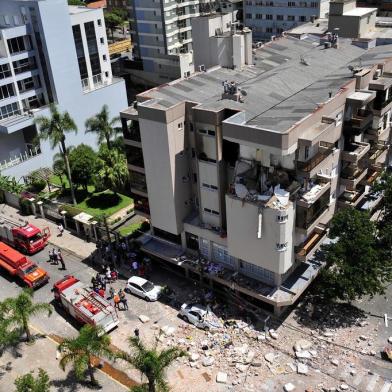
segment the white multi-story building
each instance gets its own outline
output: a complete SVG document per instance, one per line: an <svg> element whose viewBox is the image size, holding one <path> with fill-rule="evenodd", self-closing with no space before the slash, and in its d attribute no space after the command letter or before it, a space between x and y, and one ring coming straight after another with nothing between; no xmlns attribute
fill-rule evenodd
<svg viewBox="0 0 392 392"><path fill-rule="evenodd" d="M244 22L246 26L252 29L254 39L262 41L268 40L273 36L281 35L284 31L289 30L299 25L321 17L323 19L328 12L329 6L329 0L305 0L301 1L295 0L290 1L284 0L244 0Z"/></svg>
<svg viewBox="0 0 392 392"><path fill-rule="evenodd" d="M2 0L0 4L0 171L2 175L11 175L19 179L35 169L52 165L52 156L58 151L52 150L49 143L42 141L37 144L37 131L34 121L34 117L49 114L48 104L53 103L58 105L60 111L68 111L78 127L78 134L67 134L67 145L74 145L82 143L97 146L96 135L84 133L85 120L100 111L104 103L108 104L113 117L127 105L125 85L123 81L112 76L102 9L95 10L82 7L68 7L66 0Z"/></svg>
<svg viewBox="0 0 392 392"><path fill-rule="evenodd" d="M192 29L191 20L196 17L210 14L218 9L216 2L209 0L131 0L130 13L131 37L133 45L133 57L139 65L140 74L140 78L153 84L161 84L181 77L188 76L194 72ZM230 1L223 1L219 9L226 13L238 10ZM133 72L137 74L138 68Z"/></svg>

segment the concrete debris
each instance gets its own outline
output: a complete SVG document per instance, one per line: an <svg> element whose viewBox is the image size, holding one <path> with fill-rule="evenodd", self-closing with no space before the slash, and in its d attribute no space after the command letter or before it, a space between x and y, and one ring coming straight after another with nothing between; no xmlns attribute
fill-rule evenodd
<svg viewBox="0 0 392 392"><path fill-rule="evenodd" d="M295 354L296 358L301 359L311 359L312 357L311 353L310 352L305 350L306 351L299 351L295 352Z"/></svg>
<svg viewBox="0 0 392 392"><path fill-rule="evenodd" d="M270 337L275 340L279 339L278 338L278 335L276 331L274 329L270 329L269 332Z"/></svg>
<svg viewBox="0 0 392 392"><path fill-rule="evenodd" d="M339 386L340 390L345 391L343 390L348 390L349 388L350 387L346 384L344 383Z"/></svg>
<svg viewBox="0 0 392 392"><path fill-rule="evenodd" d="M244 364L248 364L252 362L255 357L256 353L253 351L249 351L246 357L244 362L246 363Z"/></svg>
<svg viewBox="0 0 392 392"><path fill-rule="evenodd" d="M266 354L265 355L264 357L267 362L272 363L273 363L273 362L275 358L275 354L271 352Z"/></svg>
<svg viewBox="0 0 392 392"><path fill-rule="evenodd" d="M286 392L290 392L295 390L295 385L292 384L292 383L288 383L284 385L284 391Z"/></svg>
<svg viewBox="0 0 392 392"><path fill-rule="evenodd" d="M162 333L166 336L170 336L174 335L174 334L176 330L176 328L175 327L171 327L166 325L164 326L162 326L160 330L161 330Z"/></svg>
<svg viewBox="0 0 392 392"><path fill-rule="evenodd" d="M201 356L197 353L192 353L189 358L190 361L192 362L196 362L200 357Z"/></svg>
<svg viewBox="0 0 392 392"><path fill-rule="evenodd" d="M339 361L337 359L333 359L332 361L331 359L331 363L335 366L339 366Z"/></svg>
<svg viewBox="0 0 392 392"><path fill-rule="evenodd" d="M359 337L360 340L365 341L369 338L365 337L367 336L361 335Z"/></svg>
<svg viewBox="0 0 392 392"><path fill-rule="evenodd" d="M237 363L235 367L238 370L242 373L246 372L248 368L248 366L244 364L238 363Z"/></svg>
<svg viewBox="0 0 392 392"><path fill-rule="evenodd" d="M388 338L388 342L392 344L392 336Z"/></svg>
<svg viewBox="0 0 392 392"><path fill-rule="evenodd" d="M144 315L139 315L139 319L142 323L146 323L150 321L150 318L148 316Z"/></svg>
<svg viewBox="0 0 392 392"><path fill-rule="evenodd" d="M301 340L297 340L294 345L294 351L300 351L309 350L312 346L312 342L309 341L305 339L299 339Z"/></svg>
<svg viewBox="0 0 392 392"><path fill-rule="evenodd" d="M331 332L324 332L323 335L325 337L332 337L335 335Z"/></svg>
<svg viewBox="0 0 392 392"><path fill-rule="evenodd" d="M307 365L302 363L298 363L297 366L297 373L300 374L304 375L308 374L309 370L308 366Z"/></svg>
<svg viewBox="0 0 392 392"><path fill-rule="evenodd" d="M261 334L257 336L257 340L260 341L265 341L266 339L266 338L265 334Z"/></svg>
<svg viewBox="0 0 392 392"><path fill-rule="evenodd" d="M226 384L227 382L228 377L227 373L223 372L218 372L216 376L216 382L219 383Z"/></svg>
<svg viewBox="0 0 392 392"><path fill-rule="evenodd" d="M204 367L208 367L213 365L215 361L213 357L205 357L202 362L202 364Z"/></svg>

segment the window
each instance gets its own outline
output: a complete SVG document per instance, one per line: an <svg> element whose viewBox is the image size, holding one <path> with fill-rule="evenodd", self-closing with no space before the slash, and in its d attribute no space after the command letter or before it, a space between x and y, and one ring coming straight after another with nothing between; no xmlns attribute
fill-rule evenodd
<svg viewBox="0 0 392 392"><path fill-rule="evenodd" d="M307 3L302 1L300 1L299 4L300 7L302 7L306 8L307 7Z"/></svg>
<svg viewBox="0 0 392 392"><path fill-rule="evenodd" d="M300 16L300 21L302 22L306 22L306 16Z"/></svg>
<svg viewBox="0 0 392 392"><path fill-rule="evenodd" d="M103 61L107 61L107 56L105 54L101 57L103 57Z"/></svg>
<svg viewBox="0 0 392 392"><path fill-rule="evenodd" d="M109 76L109 72L107 71L105 71L105 77L108 78Z"/></svg>
<svg viewBox="0 0 392 392"><path fill-rule="evenodd" d="M207 134L207 130L201 129L199 129L199 133L202 134Z"/></svg>
<svg viewBox="0 0 392 392"><path fill-rule="evenodd" d="M195 173L193 173L193 182L196 183L197 183L197 174Z"/></svg>
<svg viewBox="0 0 392 392"><path fill-rule="evenodd" d="M248 19L252 19L252 14L248 13L247 12L245 18Z"/></svg>
<svg viewBox="0 0 392 392"><path fill-rule="evenodd" d="M284 20L284 16L282 15L277 15L277 20Z"/></svg>
<svg viewBox="0 0 392 392"><path fill-rule="evenodd" d="M215 136L215 131L213 130L208 130L208 135L211 136Z"/></svg>
<svg viewBox="0 0 392 392"><path fill-rule="evenodd" d="M230 267L235 267L236 263L236 259L228 253L228 251L226 247L217 244L213 242L212 243L212 257L213 261L224 264Z"/></svg>
<svg viewBox="0 0 392 392"><path fill-rule="evenodd" d="M24 51L28 49L25 43L24 37L22 36L23 37L18 37L10 39L7 40L9 50L11 54L20 52Z"/></svg>
<svg viewBox="0 0 392 392"><path fill-rule="evenodd" d="M291 15L288 15L287 18L288 21L295 21L295 16Z"/></svg>
<svg viewBox="0 0 392 392"><path fill-rule="evenodd" d="M288 243L286 242L284 243L277 243L276 246L276 250L280 252L286 251L287 249L287 245Z"/></svg>
<svg viewBox="0 0 392 392"><path fill-rule="evenodd" d="M204 183L203 182L202 187L209 190L216 191L218 190L218 187L217 186Z"/></svg>
<svg viewBox="0 0 392 392"><path fill-rule="evenodd" d="M178 123L178 131L182 131L183 129L183 123Z"/></svg>
<svg viewBox="0 0 392 392"><path fill-rule="evenodd" d="M306 161L309 157L309 146L306 146L304 152L304 158Z"/></svg>
<svg viewBox="0 0 392 392"><path fill-rule="evenodd" d="M284 30L282 29L284 28L277 28L276 30L278 34L282 34Z"/></svg>
<svg viewBox="0 0 392 392"><path fill-rule="evenodd" d="M311 8L318 8L318 3L316 2L311 2L310 5Z"/></svg>
<svg viewBox="0 0 392 392"><path fill-rule="evenodd" d="M286 222L288 219L288 215L277 215L277 222L282 223Z"/></svg>
<svg viewBox="0 0 392 392"><path fill-rule="evenodd" d="M2 64L4 65L0 65L0 79L3 79L11 76L11 72L9 66L9 64Z"/></svg>
<svg viewBox="0 0 392 392"><path fill-rule="evenodd" d="M220 214L219 212L208 208L204 208L204 211L210 214L219 216Z"/></svg>
<svg viewBox="0 0 392 392"><path fill-rule="evenodd" d="M105 43L103 42L105 42L103 37L100 38L100 43L103 44Z"/></svg>
<svg viewBox="0 0 392 392"><path fill-rule="evenodd" d="M0 86L0 100L2 100L10 97L15 95L14 88L12 83L6 85Z"/></svg>
<svg viewBox="0 0 392 392"><path fill-rule="evenodd" d="M247 261L240 260L239 264L239 268L241 272L243 274L253 278L256 277L261 280L269 283L273 284L274 280L274 273L264 268L254 264L246 262Z"/></svg>
<svg viewBox="0 0 392 392"><path fill-rule="evenodd" d="M17 82L18 88L20 92L22 92L30 90L34 88L34 81L32 77L30 77Z"/></svg>
<svg viewBox="0 0 392 392"><path fill-rule="evenodd" d="M101 19L98 19L97 22L98 26L102 26L102 22Z"/></svg>
<svg viewBox="0 0 392 392"><path fill-rule="evenodd" d="M20 114L18 103L14 102L16 103L9 104L2 107L0 107L0 119L2 119L18 114Z"/></svg>
<svg viewBox="0 0 392 392"><path fill-rule="evenodd" d="M267 20L272 20L273 19L273 15L271 14L267 14L266 17Z"/></svg>
<svg viewBox="0 0 392 392"><path fill-rule="evenodd" d="M256 14L255 17L256 15L256 19L262 19L262 14Z"/></svg>
<svg viewBox="0 0 392 392"><path fill-rule="evenodd" d="M273 33L273 28L271 27L267 27L266 30L267 33Z"/></svg>
<svg viewBox="0 0 392 392"><path fill-rule="evenodd" d="M296 5L296 3L291 1L288 2L288 7L295 7Z"/></svg>

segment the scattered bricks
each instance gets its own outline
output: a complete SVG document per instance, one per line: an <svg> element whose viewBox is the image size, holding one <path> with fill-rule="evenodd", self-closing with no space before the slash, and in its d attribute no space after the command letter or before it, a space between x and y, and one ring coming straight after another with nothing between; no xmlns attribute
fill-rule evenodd
<svg viewBox="0 0 392 392"><path fill-rule="evenodd" d="M276 331L274 329L270 329L269 332L270 337L275 340L279 339L278 338L278 335Z"/></svg>
<svg viewBox="0 0 392 392"><path fill-rule="evenodd" d="M292 383L288 383L284 385L284 391L286 392L290 392L295 390L295 385L292 384Z"/></svg>
<svg viewBox="0 0 392 392"><path fill-rule="evenodd" d="M312 346L312 342L309 341L304 339L299 339L301 340L296 341L294 345L294 351L300 351L309 350Z"/></svg>
<svg viewBox="0 0 392 392"><path fill-rule="evenodd" d="M228 379L227 373L223 372L218 372L216 376L216 382L219 383L225 384L227 383L227 379Z"/></svg>
<svg viewBox="0 0 392 392"><path fill-rule="evenodd" d="M300 363L298 363L297 366L297 372L298 374L307 375L309 371L309 369L307 365Z"/></svg>
<svg viewBox="0 0 392 392"><path fill-rule="evenodd" d="M272 363L273 363L273 362L275 358L275 357L274 353L271 352L266 354L265 355L264 357L267 362Z"/></svg>
<svg viewBox="0 0 392 392"><path fill-rule="evenodd" d="M142 323L146 323L150 321L150 318L148 316L144 315L139 315L139 319Z"/></svg>

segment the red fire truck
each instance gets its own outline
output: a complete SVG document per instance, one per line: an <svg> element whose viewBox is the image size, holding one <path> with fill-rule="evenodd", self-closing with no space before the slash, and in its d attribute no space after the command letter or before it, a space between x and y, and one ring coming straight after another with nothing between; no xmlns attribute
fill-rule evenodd
<svg viewBox="0 0 392 392"><path fill-rule="evenodd" d="M115 328L119 323L119 322L116 310L107 300L103 298L89 287L81 282L73 276L69 275L54 284L53 289L55 300L73 317L81 323L86 324L101 326L105 332L107 332Z"/></svg>
<svg viewBox="0 0 392 392"><path fill-rule="evenodd" d="M42 230L24 220L20 220L7 217L0 215L0 240L7 243L24 253L33 254L44 248L47 244L50 234L49 228L47 227Z"/></svg>
<svg viewBox="0 0 392 392"><path fill-rule="evenodd" d="M39 267L32 261L28 258L10 247L6 244L0 241L0 268L6 270L10 275L15 276L22 280L24 284L31 288L36 288L45 284L49 279L47 272L43 269Z"/></svg>

